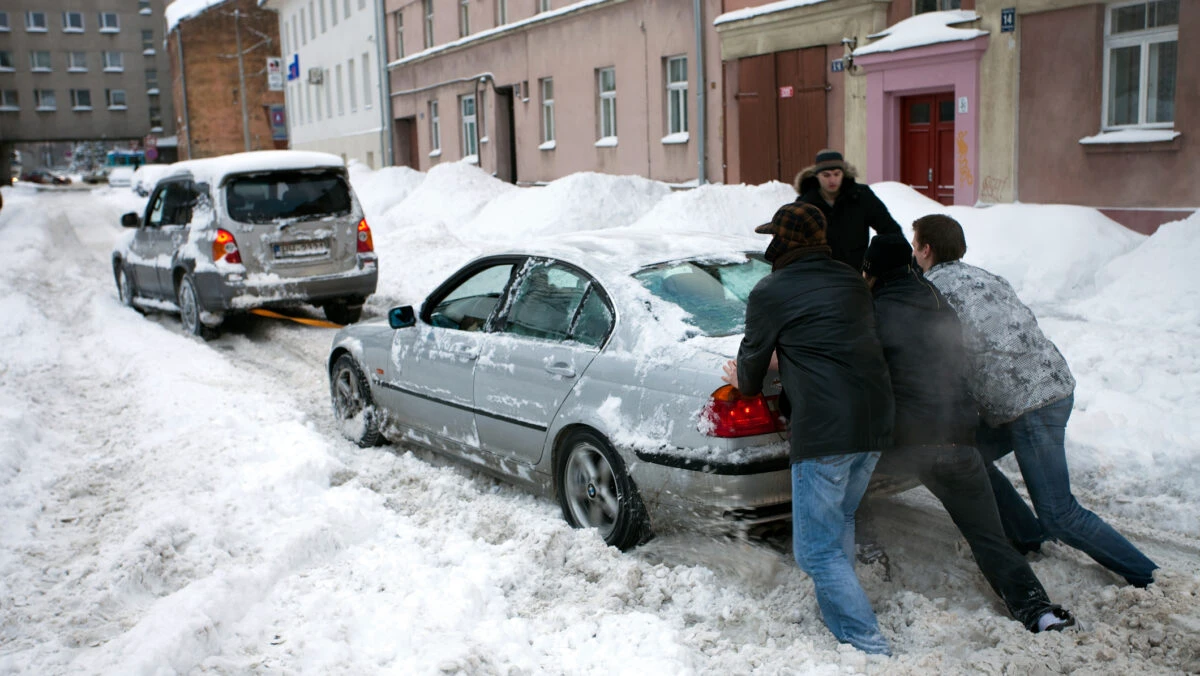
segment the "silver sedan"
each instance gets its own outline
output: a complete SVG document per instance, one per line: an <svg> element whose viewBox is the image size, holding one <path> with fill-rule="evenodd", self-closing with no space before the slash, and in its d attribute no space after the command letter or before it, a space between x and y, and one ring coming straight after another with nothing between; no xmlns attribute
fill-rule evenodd
<svg viewBox="0 0 1200 676"><path fill-rule="evenodd" d="M757 252L760 240L691 234L678 236L611 231L562 237L550 245L480 257L453 274L419 305L394 308L387 318L346 327L335 335L328 362L334 411L346 435L363 447L387 441L430 449L558 500L567 521L575 527L596 528L608 544L626 549L673 525L741 526L790 519L790 479L783 423L775 410L779 384L773 373L764 396L744 398L720 381L721 365L737 352L748 292L771 268Z"/></svg>

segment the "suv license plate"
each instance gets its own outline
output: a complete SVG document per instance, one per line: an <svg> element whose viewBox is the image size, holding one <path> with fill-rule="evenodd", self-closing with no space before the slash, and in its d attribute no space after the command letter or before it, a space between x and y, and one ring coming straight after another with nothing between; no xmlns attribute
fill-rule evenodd
<svg viewBox="0 0 1200 676"><path fill-rule="evenodd" d="M322 256L328 254L329 249L328 240L309 240L302 241L279 243L274 245L274 253L276 258L292 258Z"/></svg>

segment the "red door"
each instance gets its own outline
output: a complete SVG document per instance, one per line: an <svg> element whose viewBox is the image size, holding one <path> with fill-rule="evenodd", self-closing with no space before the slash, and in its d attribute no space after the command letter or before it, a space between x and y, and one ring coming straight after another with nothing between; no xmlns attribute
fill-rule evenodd
<svg viewBox="0 0 1200 676"><path fill-rule="evenodd" d="M955 167L954 126L954 98L952 93L940 93L902 98L901 117L901 181L911 186L923 195L947 205L954 204Z"/></svg>

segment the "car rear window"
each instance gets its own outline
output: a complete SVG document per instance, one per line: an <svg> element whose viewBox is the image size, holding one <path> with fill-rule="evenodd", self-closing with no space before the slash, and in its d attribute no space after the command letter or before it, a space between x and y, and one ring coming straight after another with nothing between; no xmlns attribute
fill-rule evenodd
<svg viewBox="0 0 1200 676"><path fill-rule="evenodd" d="M686 261L660 265L644 269L634 274L634 278L658 298L677 305L689 314L688 322L706 336L725 336L744 332L746 301L751 290L771 270L770 265L757 254L750 254L746 261L734 263L724 262Z"/></svg>
<svg viewBox="0 0 1200 676"><path fill-rule="evenodd" d="M226 199L230 217L237 221L252 223L267 223L288 220L317 218L348 215L352 209L352 201L349 187L340 173L333 171L316 171L308 172L294 171L236 177L230 180L226 187Z"/></svg>

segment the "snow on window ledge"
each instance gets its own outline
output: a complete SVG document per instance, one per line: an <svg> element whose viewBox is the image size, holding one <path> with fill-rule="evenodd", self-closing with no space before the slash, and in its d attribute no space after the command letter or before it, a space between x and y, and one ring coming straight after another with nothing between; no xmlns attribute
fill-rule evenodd
<svg viewBox="0 0 1200 676"><path fill-rule="evenodd" d="M538 149L544 151L554 150L556 147L556 140L550 140L545 142L544 142L538 146Z"/></svg>
<svg viewBox="0 0 1200 676"><path fill-rule="evenodd" d="M440 148L430 152L428 155L431 158L441 157L442 152Z"/></svg>
<svg viewBox="0 0 1200 676"><path fill-rule="evenodd" d="M461 162L477 165L479 164L479 158L477 154L471 154L473 155L468 155L462 158Z"/></svg>
<svg viewBox="0 0 1200 676"><path fill-rule="evenodd" d="M143 50L143 52L142 52L144 56L155 56L157 51L153 48L148 48Z"/></svg>
<svg viewBox="0 0 1200 676"><path fill-rule="evenodd" d="M482 144L488 143L490 139L488 136L484 136L479 139L479 143Z"/></svg>
<svg viewBox="0 0 1200 676"><path fill-rule="evenodd" d="M1079 144L1090 145L1136 143L1168 142L1173 140L1182 134L1172 129L1124 129L1119 131L1102 132L1096 135L1083 138L1079 140Z"/></svg>
<svg viewBox="0 0 1200 676"><path fill-rule="evenodd" d="M616 147L618 144L618 137L614 136L610 136L608 137L603 137L599 139L594 143L594 147Z"/></svg>
<svg viewBox="0 0 1200 676"><path fill-rule="evenodd" d="M678 132L662 137L661 143L665 145L681 144L685 144L689 142L689 132Z"/></svg>

